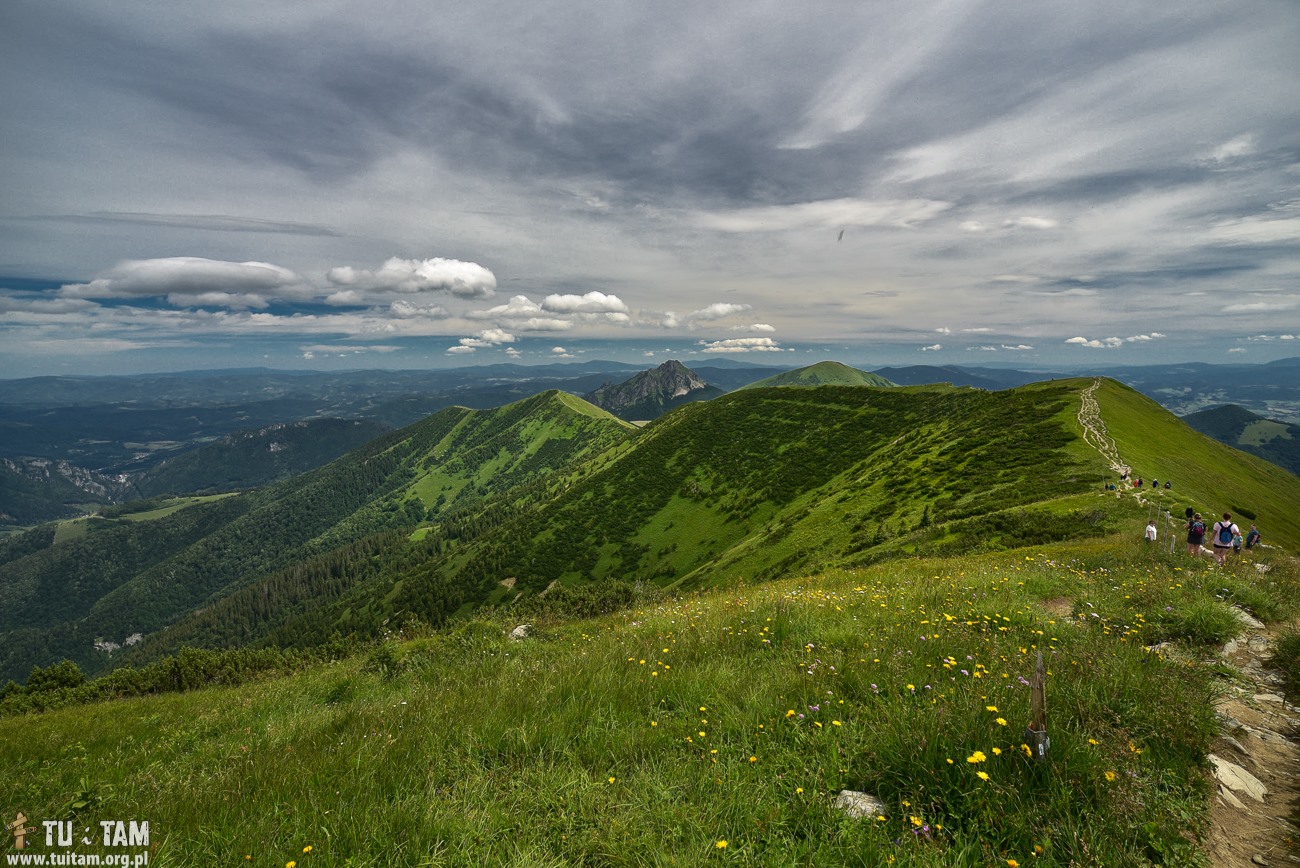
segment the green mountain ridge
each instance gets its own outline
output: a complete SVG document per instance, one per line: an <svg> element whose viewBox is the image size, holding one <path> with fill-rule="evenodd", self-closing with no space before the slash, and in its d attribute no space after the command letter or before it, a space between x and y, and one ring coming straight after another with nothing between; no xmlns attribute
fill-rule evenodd
<svg viewBox="0 0 1300 868"><path fill-rule="evenodd" d="M741 388L749 389L779 387L814 387L827 385L838 386L861 386L890 387L896 385L883 376L859 370L835 361L827 361L785 372L751 383Z"/></svg>
<svg viewBox="0 0 1300 868"><path fill-rule="evenodd" d="M682 589L778 578L914 555L955 554L1104 534L1115 529L1098 501L1113 473L1102 456L1084 442L1078 418L1082 392L1094 388L1109 434L1137 475L1177 480L1174 490L1151 493L1152 506L1180 516L1184 507L1257 515L1268 541L1294 548L1300 541L1300 486L1284 471L1203 437L1133 390L1111 381L1064 380L995 392L947 387L752 389L679 408L639 431L566 393L552 392L486 412L452 407L310 473L260 491L195 506L137 527L90 532L81 539L37 547L21 539L0 550L0 591L21 604L0 619L4 678L67 656L91 672L122 663L142 664L183 646L311 646L336 635L371 636L415 620L437 627L478 607L536 598L548 589L609 580ZM138 631L146 640L112 659L89 649L97 639L117 642Z"/></svg>

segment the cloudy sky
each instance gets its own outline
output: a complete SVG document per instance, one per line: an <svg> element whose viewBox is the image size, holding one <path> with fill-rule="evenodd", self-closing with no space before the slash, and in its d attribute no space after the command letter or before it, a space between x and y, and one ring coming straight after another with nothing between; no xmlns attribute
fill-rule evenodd
<svg viewBox="0 0 1300 868"><path fill-rule="evenodd" d="M418 367L517 360L723 358L795 365L830 357L856 364L942 363L1032 366L1253 361L1300 355L1300 8L1292 0L1239 2L956 0L850 3L533 1L529 4L232 0L212 4L8 0L0 10L0 376L221 367Z"/></svg>

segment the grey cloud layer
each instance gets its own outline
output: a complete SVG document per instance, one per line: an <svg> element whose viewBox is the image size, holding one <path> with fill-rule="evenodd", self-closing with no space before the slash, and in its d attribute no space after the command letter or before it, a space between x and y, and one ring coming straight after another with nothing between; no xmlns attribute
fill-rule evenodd
<svg viewBox="0 0 1300 868"><path fill-rule="evenodd" d="M401 332L445 335L455 353L492 350L527 331L642 335L707 328L780 334L775 338L708 336L712 351L762 351L790 341L903 341L916 349L1036 352L1084 335L1199 334L1245 337L1296 309L1300 266L1300 77L1293 59L1300 17L1290 2L1199 4L1001 0L816 5L758 2L739 7L546 0L533 4L292 5L274 0L157 8L14 0L0 29L0 86L13 130L0 140L8 194L0 210L0 274L85 274L59 293L0 295L14 313L125 328L126 314L66 303L160 298L224 329L257 311L305 334ZM140 308L131 328L168 330L178 319ZM1205 317L1187 318L1181 297L1203 292ZM943 345L932 343L938 313L954 327ZM1151 344L1116 338L1125 352Z"/></svg>

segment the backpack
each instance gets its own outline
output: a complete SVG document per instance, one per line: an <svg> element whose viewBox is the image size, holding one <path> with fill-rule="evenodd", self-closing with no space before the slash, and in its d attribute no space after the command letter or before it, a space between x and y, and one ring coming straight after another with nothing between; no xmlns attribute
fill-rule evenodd
<svg viewBox="0 0 1300 868"><path fill-rule="evenodd" d="M1205 531L1205 527L1203 523L1199 521L1195 521L1191 524L1190 529L1191 533L1198 537L1203 537Z"/></svg>
<svg viewBox="0 0 1300 868"><path fill-rule="evenodd" d="M1232 545L1234 536L1231 523L1224 524L1220 522L1219 529L1219 533L1218 542L1223 545Z"/></svg>

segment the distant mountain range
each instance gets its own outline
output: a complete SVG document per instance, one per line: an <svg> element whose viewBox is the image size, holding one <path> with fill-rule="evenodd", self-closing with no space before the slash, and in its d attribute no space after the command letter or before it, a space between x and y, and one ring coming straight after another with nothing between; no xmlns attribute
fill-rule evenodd
<svg viewBox="0 0 1300 868"><path fill-rule="evenodd" d="M0 461L0 531L77 513L95 505L168 490L213 491L266 483L356 447L358 433L404 426L451 406L485 409L502 406L553 388L588 397L625 419L650 420L682 403L703 400L753 384L872 384L875 377L900 385L943 383L995 391L1068 375L964 366L893 366L869 373L830 361L794 370L727 359L708 359L706 364L650 372L634 364L604 361L533 366L506 364L424 371L295 372L258 369L108 377L77 376L0 380ZM1182 415L1229 403L1281 424L1300 424L1300 357L1259 365L1158 365L1082 371L1112 375ZM298 447L274 453L274 438L258 453L255 433L308 420L315 425L325 420L364 420L376 429L319 426ZM1265 453L1276 456L1286 445L1279 440ZM184 456L211 443L213 448L183 460ZM683 385L691 375L707 386Z"/></svg>

